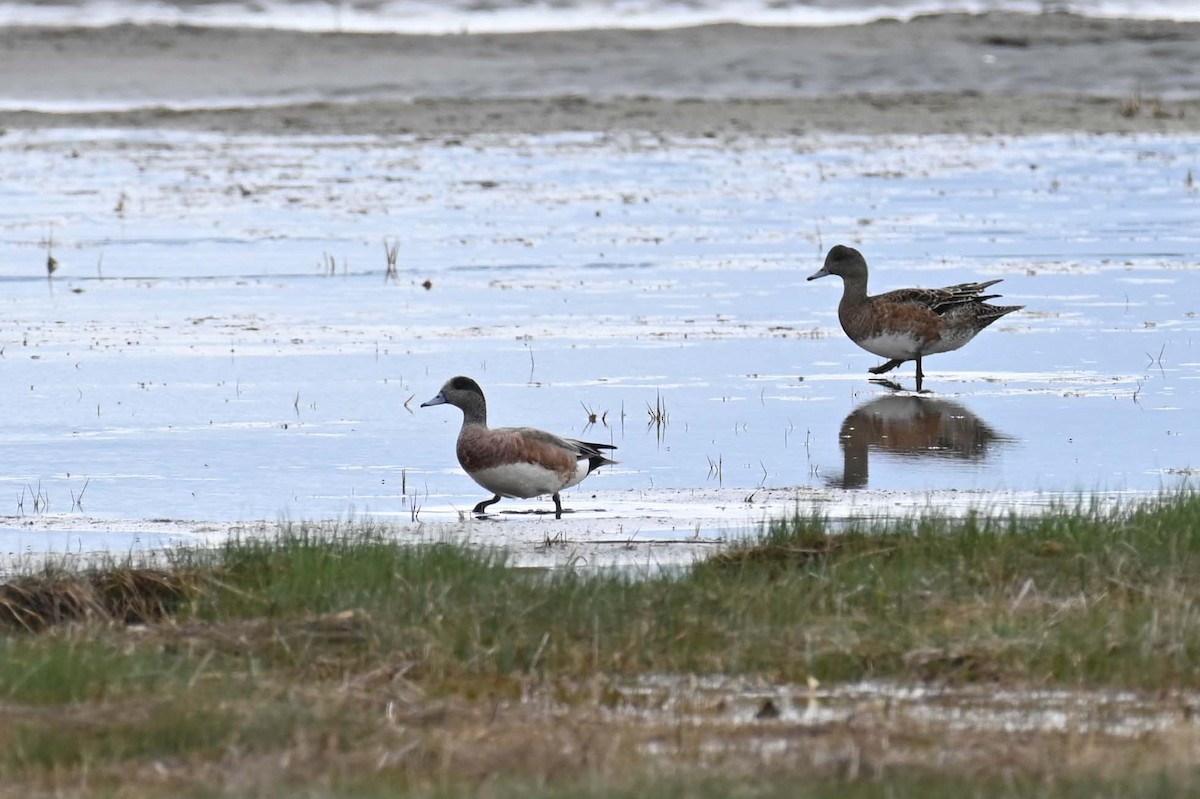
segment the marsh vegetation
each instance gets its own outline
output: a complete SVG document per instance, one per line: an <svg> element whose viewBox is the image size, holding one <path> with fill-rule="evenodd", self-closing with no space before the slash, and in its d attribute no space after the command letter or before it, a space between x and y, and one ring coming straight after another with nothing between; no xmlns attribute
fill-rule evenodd
<svg viewBox="0 0 1200 799"><path fill-rule="evenodd" d="M1061 507L1033 517L981 513L955 520L928 516L833 523L799 513L689 568L655 572L516 569L501 552L445 542L400 546L380 526L286 526L275 538L237 538L216 549L177 549L166 563L113 563L80 571L53 564L10 581L0 593L0 740L0 795L423 795L570 796L658 795L802 795L870 796L894 792L927 795L1064 796L1132 793L1184 796L1192 782L1200 683L1200 497L1180 494L1115 510ZM905 686L919 686L946 705L962 690L975 696L1028 694L1022 723L972 725L963 713L930 714L889 697ZM1050 688L1077 697L1081 715L1064 723L1039 721L1039 692ZM1131 726L1105 697L1119 697L1130 707L1155 708L1154 722ZM857 685L892 686L848 701L840 688ZM821 715L823 702L846 712Z"/></svg>

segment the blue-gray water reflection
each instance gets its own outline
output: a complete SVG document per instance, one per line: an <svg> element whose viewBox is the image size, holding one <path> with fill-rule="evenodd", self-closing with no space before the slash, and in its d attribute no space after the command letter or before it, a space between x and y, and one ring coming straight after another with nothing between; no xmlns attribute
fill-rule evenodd
<svg viewBox="0 0 1200 799"><path fill-rule="evenodd" d="M941 459L950 461L981 462L996 452L999 447L1015 443L1016 439L998 432L960 403L928 396L890 395L876 398L860 404L842 422L838 436L843 458L843 473L829 481L831 485L848 489L869 487L870 455L892 458L902 463L906 460Z"/></svg>

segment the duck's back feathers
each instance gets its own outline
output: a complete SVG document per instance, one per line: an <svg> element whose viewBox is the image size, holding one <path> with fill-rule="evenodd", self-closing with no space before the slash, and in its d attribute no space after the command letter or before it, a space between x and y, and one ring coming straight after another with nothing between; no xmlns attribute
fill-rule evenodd
<svg viewBox="0 0 1200 799"><path fill-rule="evenodd" d="M978 303L1001 296L997 294L982 295L984 290L1002 281L1002 278L978 283L964 283L938 289L922 288L908 288L890 291L867 299L872 302L881 303L912 304L927 308L940 315L957 306L968 303Z"/></svg>

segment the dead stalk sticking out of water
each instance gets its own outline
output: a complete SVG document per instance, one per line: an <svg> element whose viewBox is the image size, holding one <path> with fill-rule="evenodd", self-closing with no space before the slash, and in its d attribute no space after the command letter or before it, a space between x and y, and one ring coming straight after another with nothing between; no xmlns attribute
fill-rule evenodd
<svg viewBox="0 0 1200 799"><path fill-rule="evenodd" d="M656 392L656 400L654 405L647 404L647 410L649 418L647 429L651 427L655 428L657 437L661 440L669 420L669 416L661 392Z"/></svg>
<svg viewBox="0 0 1200 799"><path fill-rule="evenodd" d="M385 248L386 264L385 281L399 278L397 265L398 259L399 241L390 241L385 238L383 243Z"/></svg>
<svg viewBox="0 0 1200 799"><path fill-rule="evenodd" d="M48 233L47 242L47 255L46 266L48 279L52 278L53 274L58 270L59 263L52 253L53 245L53 235L52 230Z"/></svg>
<svg viewBox="0 0 1200 799"><path fill-rule="evenodd" d="M587 428L599 423L606 428L608 427L607 421L608 411L606 410L599 414L589 406L582 401L579 402L584 410L587 417Z"/></svg>

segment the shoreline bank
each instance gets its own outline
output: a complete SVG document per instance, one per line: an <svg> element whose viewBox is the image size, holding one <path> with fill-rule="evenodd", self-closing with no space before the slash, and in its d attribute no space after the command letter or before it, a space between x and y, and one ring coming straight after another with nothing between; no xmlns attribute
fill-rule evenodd
<svg viewBox="0 0 1200 799"><path fill-rule="evenodd" d="M499 35L422 36L331 34L127 25L98 29L0 28L0 110L0 128L101 127L207 130L238 133L396 134L441 135L639 130L685 135L847 133L973 133L1010 135L1062 131L1098 133L1200 131L1200 24L1135 20L1099 20L1067 15L958 14L831 28L763 28L727 24L657 31L605 30Z"/></svg>

